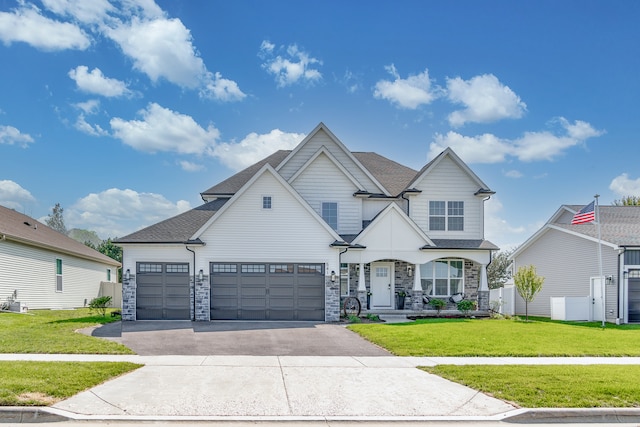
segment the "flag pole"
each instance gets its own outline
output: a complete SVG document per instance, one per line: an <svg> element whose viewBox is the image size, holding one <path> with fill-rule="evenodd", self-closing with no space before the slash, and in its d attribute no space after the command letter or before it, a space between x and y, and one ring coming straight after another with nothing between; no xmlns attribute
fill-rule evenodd
<svg viewBox="0 0 640 427"><path fill-rule="evenodd" d="M599 207L599 203L598 201L600 196L601 195L597 194L594 196L595 200L596 219L598 234L598 250L599 272L600 281L601 289L602 311L602 327L605 327L606 310L605 291L606 293L605 282L603 275L602 259L601 238L601 225Z"/></svg>

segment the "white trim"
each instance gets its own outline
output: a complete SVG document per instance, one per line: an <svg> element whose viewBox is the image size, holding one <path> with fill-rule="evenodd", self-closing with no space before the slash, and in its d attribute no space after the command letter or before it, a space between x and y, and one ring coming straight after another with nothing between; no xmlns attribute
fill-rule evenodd
<svg viewBox="0 0 640 427"><path fill-rule="evenodd" d="M307 142L313 138L322 129L332 140L360 169L386 196L392 196L384 186L383 187L380 183L355 157L347 148L326 126L323 122L320 122L291 152L277 167L275 170L278 171L287 164L289 160L293 158Z"/></svg>
<svg viewBox="0 0 640 427"><path fill-rule="evenodd" d="M370 233L376 228L376 224L381 221L384 217L388 215L391 210L398 212L403 220L424 240L427 245L436 246L420 227L409 217L406 214L402 209L398 207L396 203L391 202L388 206L375 216L371 223L353 240L352 244L358 244ZM415 248L417 252L420 248Z"/></svg>
<svg viewBox="0 0 640 427"><path fill-rule="evenodd" d="M260 178L266 173L270 173L282 186L286 190L328 231L334 240L342 240L337 232L330 227L321 217L282 177L272 166L266 164L244 185L203 225L191 236L190 240L194 240L198 238L219 218Z"/></svg>
<svg viewBox="0 0 640 427"><path fill-rule="evenodd" d="M314 162L321 154L325 154L332 163L353 183L356 188L361 189L365 188L362 184L358 182L356 178L334 157L323 144L307 161L304 165L289 178L288 182L292 183Z"/></svg>
<svg viewBox="0 0 640 427"><path fill-rule="evenodd" d="M426 168L422 171L411 181L407 187L408 188L416 187L416 185L438 165L447 156L463 170L480 188L489 189L489 188L469 167L450 147L448 147L444 150L429 163L427 164ZM486 197L486 193L481 196Z"/></svg>

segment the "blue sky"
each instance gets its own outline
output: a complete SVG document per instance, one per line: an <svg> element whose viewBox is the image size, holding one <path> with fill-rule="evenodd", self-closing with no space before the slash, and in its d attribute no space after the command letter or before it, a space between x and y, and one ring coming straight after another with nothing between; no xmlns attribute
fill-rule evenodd
<svg viewBox="0 0 640 427"><path fill-rule="evenodd" d="M634 1L407 1L393 2L337 1L248 1L58 0L22 1L0 0L0 204L43 219L57 202L63 206L66 226L95 230L102 238L118 237L201 204L199 193L277 149L291 149L322 120L352 151L374 151L417 170L448 145L497 193L486 205L486 237L505 249L522 243L563 204L588 204L597 192L603 205L626 195L640 195L639 99L640 89L640 2Z"/></svg>

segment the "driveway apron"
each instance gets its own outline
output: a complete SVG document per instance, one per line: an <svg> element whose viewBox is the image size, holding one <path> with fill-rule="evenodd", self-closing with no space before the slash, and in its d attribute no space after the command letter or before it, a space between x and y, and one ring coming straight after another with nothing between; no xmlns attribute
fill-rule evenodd
<svg viewBox="0 0 640 427"><path fill-rule="evenodd" d="M54 405L55 409L84 416L109 418L208 417L252 418L269 417L325 417L369 419L415 417L499 417L515 408L507 403L417 369L410 358L395 357L340 325L302 322L216 322L207 323L176 322L124 322L119 333L116 325L95 331L94 335L120 341L148 360L145 366L131 373L107 382Z"/></svg>
<svg viewBox="0 0 640 427"><path fill-rule="evenodd" d="M287 356L390 356L389 352L369 342L347 329L343 325L312 322L249 322L245 321L221 322L158 321L137 321L106 325L94 331L93 335L113 339L120 342L140 355L216 355Z"/></svg>

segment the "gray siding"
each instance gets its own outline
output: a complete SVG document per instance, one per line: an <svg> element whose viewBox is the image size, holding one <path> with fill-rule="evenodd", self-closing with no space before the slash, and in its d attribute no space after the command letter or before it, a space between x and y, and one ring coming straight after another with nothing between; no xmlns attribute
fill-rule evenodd
<svg viewBox="0 0 640 427"><path fill-rule="evenodd" d="M568 296L590 296L590 278L599 276L599 264L597 255L598 243L561 231L549 229L519 255L514 261L514 272L521 266L534 265L538 275L545 278L542 290L529 305L528 310L530 315L550 317L550 298ZM603 261L603 276L612 275L617 278L617 256L615 251L610 247L602 245ZM606 286L606 304L607 318L614 319L617 315L617 286ZM525 314L525 304L520 296L516 294L516 314ZM614 310L612 315L609 310Z"/></svg>

